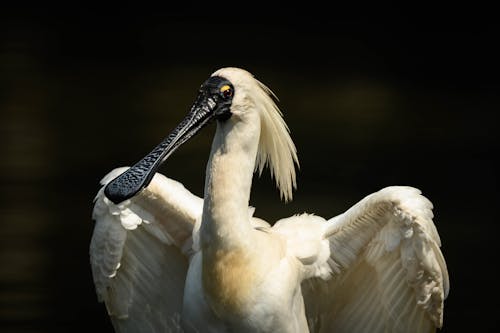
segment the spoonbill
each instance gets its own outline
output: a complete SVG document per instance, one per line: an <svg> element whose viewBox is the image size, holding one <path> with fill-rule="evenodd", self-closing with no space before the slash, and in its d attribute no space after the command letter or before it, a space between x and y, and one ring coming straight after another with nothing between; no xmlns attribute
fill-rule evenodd
<svg viewBox="0 0 500 333"><path fill-rule="evenodd" d="M114 169L103 178L93 208L94 229L90 245L90 262L98 300L104 301L115 330L121 332L430 332L442 327L444 301L448 294L449 282L445 260L440 249L440 239L433 221L432 204L418 189L406 186L390 186L368 195L342 214L327 219L313 214L303 213L279 220L272 225L253 215L254 209L249 204L253 173L268 166L283 200L291 200L296 183L297 152L288 128L270 90L250 73L240 68L223 68L216 71L201 85L196 99L187 116L159 145L133 166ZM204 199L192 194L180 183L156 172L161 163L202 128L213 121L217 125L206 170Z"/></svg>

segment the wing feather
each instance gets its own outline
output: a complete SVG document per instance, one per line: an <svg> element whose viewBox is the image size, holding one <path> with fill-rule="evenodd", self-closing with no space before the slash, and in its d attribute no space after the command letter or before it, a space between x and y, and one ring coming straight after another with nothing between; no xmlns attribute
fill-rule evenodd
<svg viewBox="0 0 500 333"><path fill-rule="evenodd" d="M331 273L328 277L313 274L324 279L313 278L302 286L311 332L433 332L438 327L442 327L443 313L443 302L447 295L449 286L447 268L441 252L439 235L433 222L432 205L417 189L409 187L388 187L365 198L341 215L331 219L325 223L323 238L322 242L328 242L328 258L322 262ZM318 260L326 256L317 253ZM315 268L312 272L322 271Z"/></svg>
<svg viewBox="0 0 500 333"><path fill-rule="evenodd" d="M200 222L203 203L202 199L192 194L179 183L156 173L149 186L133 198L117 205L105 198L103 186L96 196L93 212L95 225L90 246L90 261L98 299L104 302L117 332L180 332L180 319L179 314L182 308L182 300L189 256L193 251L193 231ZM100 184L106 184L128 168L120 168L114 170L104 177Z"/></svg>

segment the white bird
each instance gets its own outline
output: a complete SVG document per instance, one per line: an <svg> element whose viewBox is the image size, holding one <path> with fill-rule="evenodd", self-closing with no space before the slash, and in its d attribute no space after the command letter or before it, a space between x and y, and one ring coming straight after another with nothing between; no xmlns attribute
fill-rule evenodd
<svg viewBox="0 0 500 333"><path fill-rule="evenodd" d="M444 301L449 291L448 271L440 247L440 239L433 221L432 205L417 188L398 186L388 187L367 196L344 213L328 219L311 214L302 214L279 220L273 226L254 216L249 203L253 172L268 166L283 198L290 201L296 184L295 167L298 162L295 148L286 125L269 89L246 71L238 68L223 68L212 74L201 86L197 98L188 115L173 132L148 155L130 168L117 168L103 178L93 209L94 229L90 247L91 268L98 298L104 302L116 332L431 332L442 326ZM156 172L159 166L170 154L212 120L216 120L217 127L206 171L204 199L192 194L183 185Z"/></svg>

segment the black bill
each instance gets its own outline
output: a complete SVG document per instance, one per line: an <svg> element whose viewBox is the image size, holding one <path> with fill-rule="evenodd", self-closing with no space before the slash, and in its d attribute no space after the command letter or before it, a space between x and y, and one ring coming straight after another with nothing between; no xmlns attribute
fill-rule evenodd
<svg viewBox="0 0 500 333"><path fill-rule="evenodd" d="M189 113L183 121L172 131L170 135L166 138L147 155L125 172L107 184L104 191L107 198L116 204L131 198L148 185L162 162L166 160L176 149L192 137L214 118L226 119L229 112L230 101L221 94L221 86L226 87L231 84L225 79L218 77L211 77L202 86L195 102Z"/></svg>

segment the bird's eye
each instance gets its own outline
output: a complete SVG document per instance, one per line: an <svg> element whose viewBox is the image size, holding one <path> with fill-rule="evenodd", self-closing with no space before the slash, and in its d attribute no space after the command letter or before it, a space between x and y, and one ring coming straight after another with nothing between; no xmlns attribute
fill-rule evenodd
<svg viewBox="0 0 500 333"><path fill-rule="evenodd" d="M233 90L230 85L225 85L220 88L220 92L225 99L227 99L233 96Z"/></svg>

